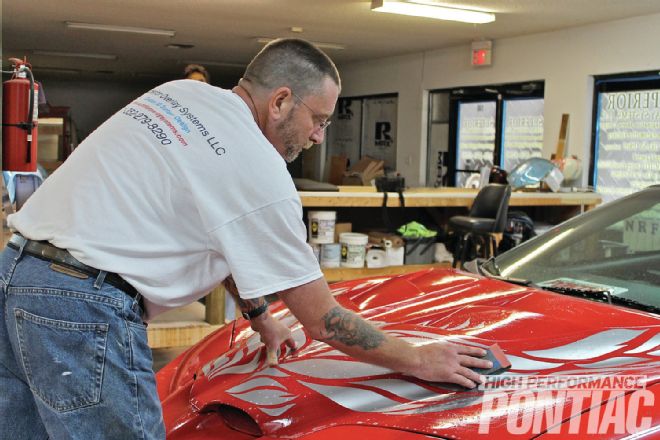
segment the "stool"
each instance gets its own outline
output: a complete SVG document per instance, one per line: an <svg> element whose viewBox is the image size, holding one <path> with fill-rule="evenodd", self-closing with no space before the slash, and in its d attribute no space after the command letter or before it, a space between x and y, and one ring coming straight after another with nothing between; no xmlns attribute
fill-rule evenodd
<svg viewBox="0 0 660 440"><path fill-rule="evenodd" d="M494 234L503 233L506 226L508 207L511 194L511 186L503 184L488 184L479 191L473 203L468 216L454 216L449 219L449 228L459 235L459 239L455 247L453 267L457 267L458 263L462 269L468 254L481 250L484 258L488 258L492 255L496 255L497 245Z"/></svg>

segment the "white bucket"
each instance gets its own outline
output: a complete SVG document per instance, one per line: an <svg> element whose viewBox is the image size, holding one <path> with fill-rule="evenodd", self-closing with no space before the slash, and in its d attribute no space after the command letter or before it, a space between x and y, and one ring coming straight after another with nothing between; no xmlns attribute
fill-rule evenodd
<svg viewBox="0 0 660 440"><path fill-rule="evenodd" d="M387 266L387 255L385 250L371 248L366 254L366 264L368 268L382 268Z"/></svg>
<svg viewBox="0 0 660 440"><path fill-rule="evenodd" d="M347 232L340 234L339 238L341 246L341 267L358 268L364 267L366 250L366 246L368 242L368 236L364 234Z"/></svg>
<svg viewBox="0 0 660 440"><path fill-rule="evenodd" d="M310 211L308 214L308 227L309 243L316 244L334 243L334 239L336 215L336 211Z"/></svg>
<svg viewBox="0 0 660 440"><path fill-rule="evenodd" d="M321 245L321 258L320 263L321 267L326 268L336 268L340 267L341 255L341 244L337 243L333 243L329 244L325 244Z"/></svg>

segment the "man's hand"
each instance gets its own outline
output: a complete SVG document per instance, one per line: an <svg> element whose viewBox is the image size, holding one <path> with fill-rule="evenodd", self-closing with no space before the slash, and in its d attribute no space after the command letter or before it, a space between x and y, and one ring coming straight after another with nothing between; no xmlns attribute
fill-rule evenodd
<svg viewBox="0 0 660 440"><path fill-rule="evenodd" d="M270 367L278 364L278 351L282 343L285 343L292 351L296 349L296 345L289 329L270 315L266 308L264 313L250 319L251 328L260 334L261 342L265 344L267 355L267 362ZM249 313L263 307L267 307L267 303L265 297L260 297L252 299L242 299L239 294L238 289L231 275L223 281L224 287L234 298L238 303L240 308L243 313Z"/></svg>
<svg viewBox="0 0 660 440"><path fill-rule="evenodd" d="M292 351L296 349L296 343L292 337L290 329L285 326L278 320L273 317L270 313L266 312L250 321L251 328L260 334L261 342L266 346L267 362L270 367L278 364L278 352L282 343L285 343Z"/></svg>
<svg viewBox="0 0 660 440"><path fill-rule="evenodd" d="M489 368L493 365L490 361L480 358L486 355L486 350L476 347L455 344L443 341L421 346L414 347L419 357L417 366L407 373L421 379L436 382L445 382L458 384L468 388L473 388L481 382L480 375L469 368Z"/></svg>

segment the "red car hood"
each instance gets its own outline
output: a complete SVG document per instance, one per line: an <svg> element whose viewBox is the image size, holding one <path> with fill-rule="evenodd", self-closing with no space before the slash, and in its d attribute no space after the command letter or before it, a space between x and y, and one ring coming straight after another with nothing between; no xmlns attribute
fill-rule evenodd
<svg viewBox="0 0 660 440"><path fill-rule="evenodd" d="M259 339L243 321L237 321L230 349L219 339L229 339L226 331L208 339L159 376L160 394L176 394L176 398L163 399L168 434L173 435L200 414L220 408L237 408L254 421L263 435L272 438L290 438L303 437L327 428L345 425L368 425L447 438L471 438L477 435L483 420L484 391L463 389L452 385L425 382L378 367L358 362L325 344L311 340L288 310L280 306L273 313L291 328L299 348L296 353L281 357L278 367L268 368ZM450 270L431 270L410 275L336 284L332 287L339 301L389 333L419 345L439 339L450 339L466 344L482 346L498 343L512 363L511 375L644 375L646 387L658 394L655 384L660 376L660 319L652 314L541 291ZM513 408L500 409L489 414L487 430L491 437L508 438L507 415ZM572 402L564 396L553 395L534 403L524 402L529 409L568 407ZM591 408L604 402L610 397L606 394L592 399ZM653 414L655 425L659 417Z"/></svg>

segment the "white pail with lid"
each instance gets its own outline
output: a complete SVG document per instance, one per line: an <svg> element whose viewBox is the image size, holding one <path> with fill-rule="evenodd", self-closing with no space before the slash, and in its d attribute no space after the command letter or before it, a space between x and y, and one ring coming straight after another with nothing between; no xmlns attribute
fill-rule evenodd
<svg viewBox="0 0 660 440"><path fill-rule="evenodd" d="M314 244L320 244L333 243L334 241L336 215L336 211L310 211L308 214L308 229L309 243Z"/></svg>
<svg viewBox="0 0 660 440"><path fill-rule="evenodd" d="M320 263L321 267L326 268L336 268L340 267L341 255L341 243L332 243L330 244L325 244L321 245L321 254Z"/></svg>
<svg viewBox="0 0 660 440"><path fill-rule="evenodd" d="M360 268L364 267L366 250L366 246L368 242L368 236L365 234L348 232L339 234L339 239L341 246L341 267L356 268Z"/></svg>

